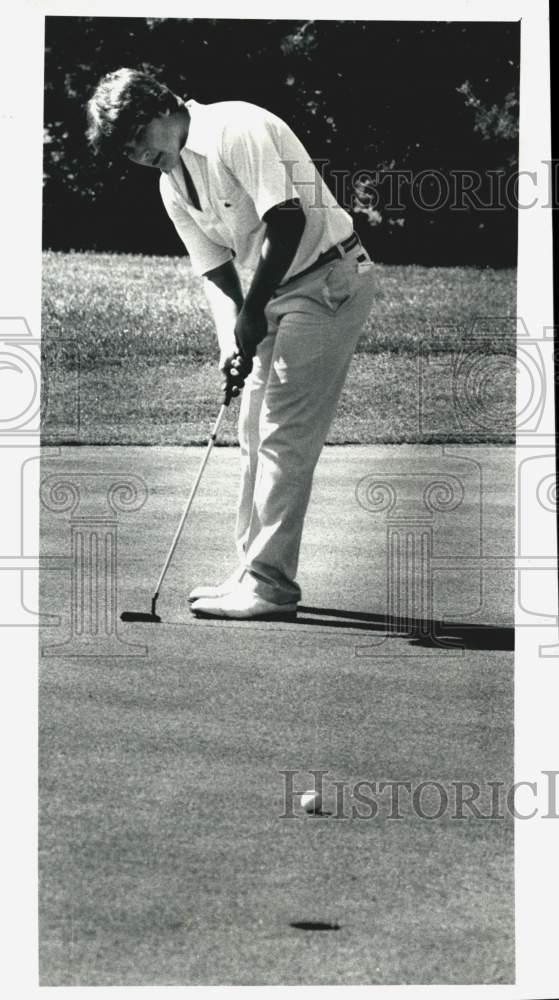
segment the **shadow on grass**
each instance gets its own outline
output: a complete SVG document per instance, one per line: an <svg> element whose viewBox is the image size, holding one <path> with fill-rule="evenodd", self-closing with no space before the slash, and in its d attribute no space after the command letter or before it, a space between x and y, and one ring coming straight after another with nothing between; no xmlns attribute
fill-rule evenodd
<svg viewBox="0 0 559 1000"><path fill-rule="evenodd" d="M390 616L328 608L299 605L296 623L321 627L345 628L387 634L392 637L407 638L412 646L446 649L499 650L510 651L514 650L514 628L479 624L470 624L436 620L412 619L395 619Z"/></svg>

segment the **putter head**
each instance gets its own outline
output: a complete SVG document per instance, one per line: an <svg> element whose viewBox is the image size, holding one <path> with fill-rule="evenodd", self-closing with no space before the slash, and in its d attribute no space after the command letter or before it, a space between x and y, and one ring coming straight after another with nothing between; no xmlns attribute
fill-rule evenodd
<svg viewBox="0 0 559 1000"><path fill-rule="evenodd" d="M147 622L160 623L161 620L160 616L154 613L140 612L123 612L120 617L123 622Z"/></svg>

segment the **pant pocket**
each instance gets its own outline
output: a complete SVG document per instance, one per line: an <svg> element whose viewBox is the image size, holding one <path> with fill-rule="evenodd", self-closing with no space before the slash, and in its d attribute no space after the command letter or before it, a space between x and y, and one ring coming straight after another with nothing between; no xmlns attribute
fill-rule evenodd
<svg viewBox="0 0 559 1000"><path fill-rule="evenodd" d="M353 291L353 274L348 269L344 261L340 261L332 266L325 275L323 284L321 290L322 299L332 313L336 313L344 303L350 299Z"/></svg>

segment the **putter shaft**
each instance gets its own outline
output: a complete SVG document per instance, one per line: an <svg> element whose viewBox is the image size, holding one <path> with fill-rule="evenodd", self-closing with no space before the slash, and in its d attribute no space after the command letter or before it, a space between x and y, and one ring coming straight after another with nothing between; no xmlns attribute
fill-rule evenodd
<svg viewBox="0 0 559 1000"><path fill-rule="evenodd" d="M174 536L161 572L152 601L152 614L155 614L155 605L157 601L161 587L179 540L200 483L205 468L214 444L217 438L221 424L227 408L227 404L223 402L209 439L204 456L199 468L195 481L193 485L184 510Z"/></svg>

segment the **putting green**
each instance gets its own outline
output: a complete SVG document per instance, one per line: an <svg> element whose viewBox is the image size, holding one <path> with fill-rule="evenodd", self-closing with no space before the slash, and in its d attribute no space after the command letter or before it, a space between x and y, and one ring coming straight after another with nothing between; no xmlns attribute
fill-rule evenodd
<svg viewBox="0 0 559 1000"><path fill-rule="evenodd" d="M514 449L493 447L389 446L326 448L318 467L301 553L302 607L297 624L196 621L189 613L185 596L192 585L220 580L234 564L233 531L238 457L236 449L215 449L158 603L161 625L108 622L113 655L95 656L95 637L86 636L92 606L87 585L83 597L65 559L82 538L117 536L117 610L149 610L150 597L202 452L195 448L83 448L43 451L42 478L81 484L80 506L61 511L42 509L41 536L45 565L41 577L41 611L55 616L41 630L41 982L43 986L164 984L507 983L514 981L512 818L456 818L456 785L479 784L481 812L491 816L490 782L513 783L513 601ZM392 818L391 791L375 794L379 813L364 819L356 814L355 782L410 782L411 792L400 789L400 819ZM325 770L326 817L310 817L286 793L289 770L299 793L313 786L312 768ZM115 512L107 498L109 485L140 476L147 492L141 509ZM386 613L403 608L406 593L409 607L430 612L415 617L408 632ZM111 603L101 586L104 549L96 548L97 608Z"/></svg>

